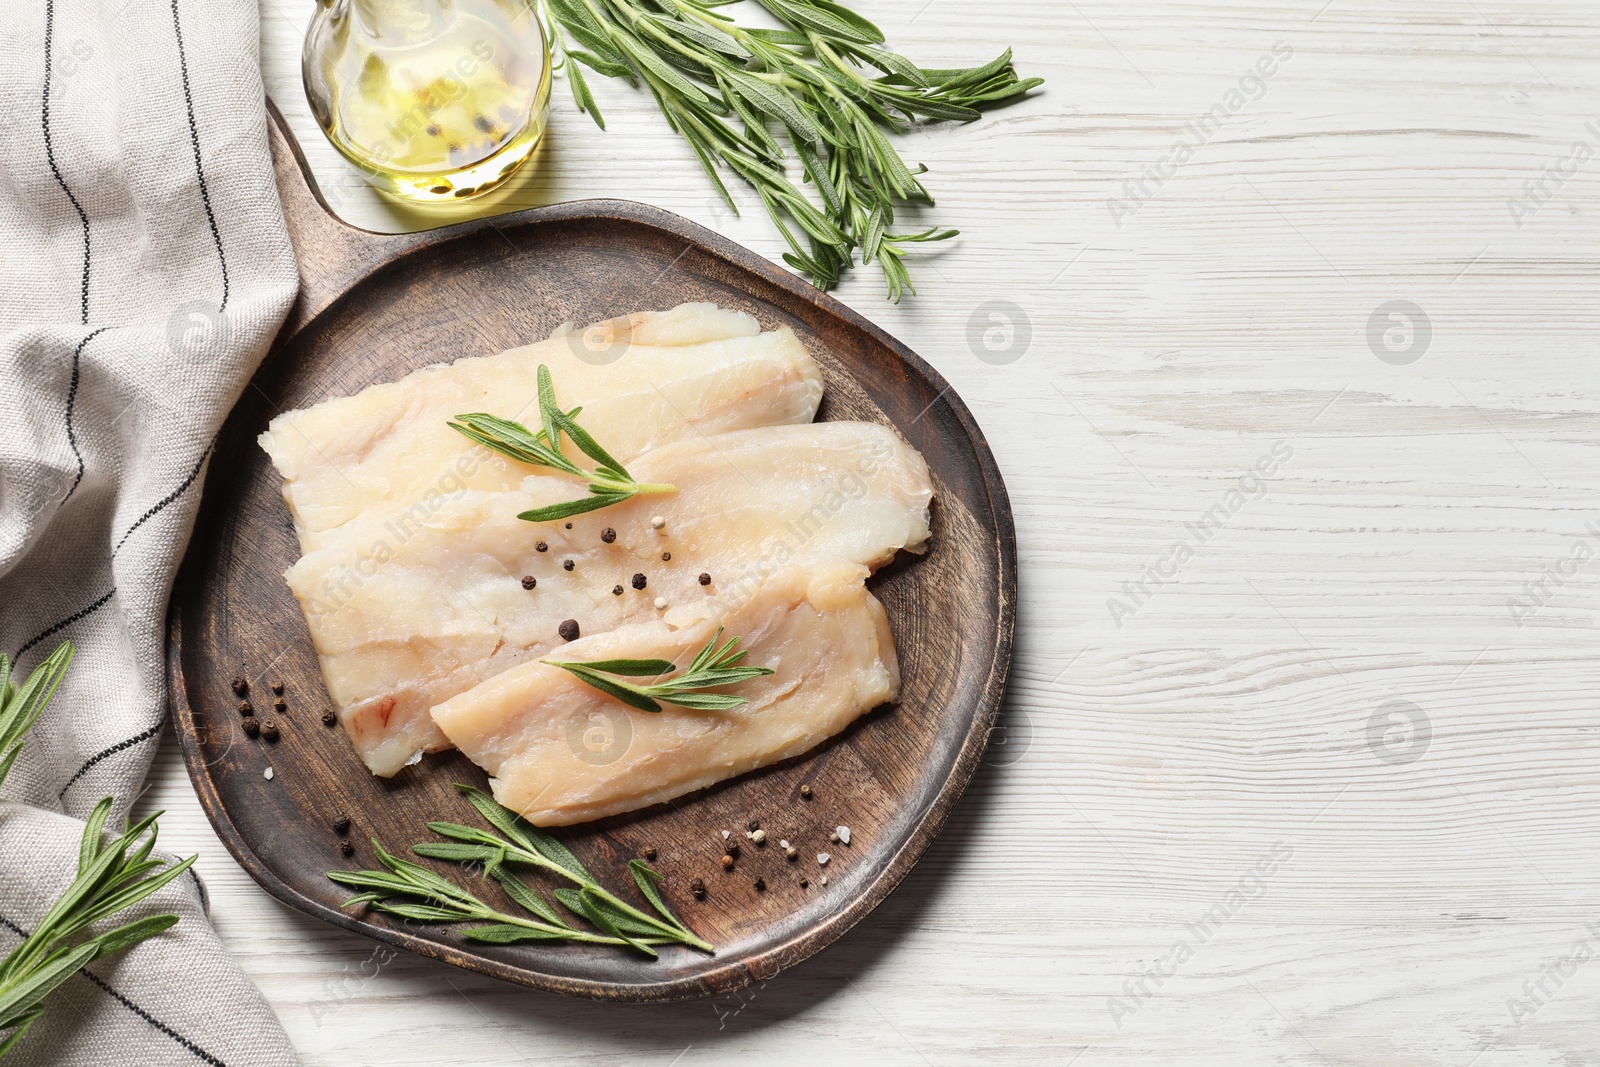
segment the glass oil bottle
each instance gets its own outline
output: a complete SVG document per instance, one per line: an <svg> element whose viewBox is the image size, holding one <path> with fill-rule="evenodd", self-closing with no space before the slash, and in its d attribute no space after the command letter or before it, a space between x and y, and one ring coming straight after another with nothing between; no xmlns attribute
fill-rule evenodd
<svg viewBox="0 0 1600 1067"><path fill-rule="evenodd" d="M498 187L530 158L545 132L550 90L550 55L542 24L529 0L321 0L306 39L302 60L305 89L314 115L335 148L376 187L408 201L434 203L463 200Z"/></svg>

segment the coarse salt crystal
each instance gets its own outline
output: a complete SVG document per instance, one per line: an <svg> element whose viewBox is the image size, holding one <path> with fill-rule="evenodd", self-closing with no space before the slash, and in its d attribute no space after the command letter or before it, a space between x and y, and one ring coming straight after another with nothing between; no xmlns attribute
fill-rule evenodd
<svg viewBox="0 0 1600 1067"><path fill-rule="evenodd" d="M728 839L730 836L730 831L725 829L720 832L724 840Z"/></svg>
<svg viewBox="0 0 1600 1067"><path fill-rule="evenodd" d="M825 865L831 860L831 854L823 852L825 853L817 853L817 861L819 865Z"/></svg>
<svg viewBox="0 0 1600 1067"><path fill-rule="evenodd" d="M836 833L841 843L849 846L851 838L851 832L848 826L841 825L836 828Z"/></svg>
<svg viewBox="0 0 1600 1067"><path fill-rule="evenodd" d="M268 780L274 779L275 775L274 770L270 765L263 771L263 777Z"/></svg>
<svg viewBox="0 0 1600 1067"><path fill-rule="evenodd" d="M779 843L781 848L785 849L789 849L791 847L789 842L785 839L780 839Z"/></svg>

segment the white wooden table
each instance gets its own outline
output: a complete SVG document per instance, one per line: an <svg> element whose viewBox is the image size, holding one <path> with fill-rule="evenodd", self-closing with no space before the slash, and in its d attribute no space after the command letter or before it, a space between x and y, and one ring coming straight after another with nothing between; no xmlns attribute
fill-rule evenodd
<svg viewBox="0 0 1600 1067"><path fill-rule="evenodd" d="M839 945L742 998L645 1008L556 999L402 955L285 910L246 878L210 832L170 744L146 800L168 808L163 843L200 850L218 927L312 1064L1134 1064L1578 1064L1600 1060L1600 750L1600 562L1600 217L1596 210L1600 117L1600 7L1577 0L990 0L857 0L903 50L931 66L978 62L1013 44L1021 70L1048 78L1044 94L971 125L907 138L960 241L914 267L921 295L895 308L864 271L838 294L924 355L953 383L986 428L1013 496L1020 538L1022 606L1006 739L922 864L887 904ZM731 218L643 97L599 85L610 133L575 113L561 84L542 168L501 209L588 196L638 198L684 214L771 256L781 249L761 211ZM374 228L401 228L337 161L311 124L299 85L298 50L312 0L262 0L267 84L344 215ZM1220 105L1222 118L1199 137L1184 126Z"/></svg>

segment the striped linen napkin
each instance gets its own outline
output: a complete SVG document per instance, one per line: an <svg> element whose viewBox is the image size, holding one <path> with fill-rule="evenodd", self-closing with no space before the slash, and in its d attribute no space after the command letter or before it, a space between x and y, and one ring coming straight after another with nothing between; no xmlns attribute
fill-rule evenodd
<svg viewBox="0 0 1600 1067"><path fill-rule="evenodd" d="M72 879L83 818L102 796L115 795L119 821L139 792L164 729L163 634L169 585L190 530L212 438L275 334L296 293L296 270L270 168L259 63L256 0L10 0L0 21L0 465L0 641L28 670L65 638L80 652L51 708L34 729L0 806L0 953L10 950ZM70 978L6 1063L122 1067L289 1065L298 1061L268 1004L228 956L208 920L201 882L185 875L139 907L181 915L178 927Z"/></svg>

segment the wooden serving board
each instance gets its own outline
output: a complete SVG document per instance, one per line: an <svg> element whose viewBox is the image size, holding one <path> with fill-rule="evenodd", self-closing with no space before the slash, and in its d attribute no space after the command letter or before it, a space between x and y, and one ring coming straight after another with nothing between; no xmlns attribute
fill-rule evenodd
<svg viewBox="0 0 1600 1067"><path fill-rule="evenodd" d="M270 108L273 158L302 277L301 295L282 334L218 436L194 535L172 595L167 661L174 722L191 778L214 828L241 865L270 893L301 911L388 943L496 977L555 992L614 1000L649 1001L724 994L792 966L839 938L891 892L927 848L979 763L1006 682L1015 614L1016 566L1012 516L991 452L963 404L928 364L848 308L743 248L659 208L618 201L580 201L409 235L380 235L350 228L330 215L280 114ZM440 753L386 781L369 776L341 731L320 721L329 704L302 612L280 575L299 556L279 477L255 439L275 414L395 379L425 364L494 352L542 338L564 321L585 322L702 299L751 313L768 329L787 324L806 343L823 369L827 392L819 418L870 420L893 426L927 457L935 483L932 551L891 564L870 581L889 613L905 678L901 703L871 712L831 742L803 757L660 807L558 832L604 883L632 892L625 862L653 847L672 908L718 950L714 957L672 945L654 962L616 949L573 945L478 946L443 928L338 907L349 893L324 877L327 869L373 867L372 837L397 853L432 837L427 820L478 821L451 783L485 784L485 775L457 753ZM246 737L229 682L237 674L249 679L258 719L274 718L283 733L277 743ZM745 846L733 872L720 868L724 828ZM343 858L333 823L351 817L355 856ZM748 820L758 819L773 843L758 850L741 836ZM284 682L287 712L272 712L272 680ZM853 830L850 846L830 844L829 832L842 823ZM478 877L472 889L507 908L496 887ZM800 848L800 862L785 862L780 837ZM688 892L694 877L708 884L704 902Z"/></svg>

